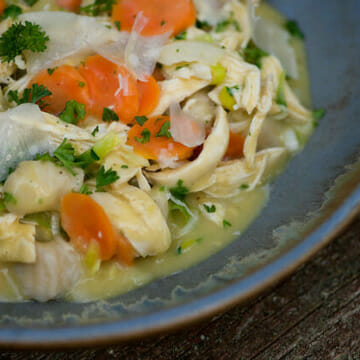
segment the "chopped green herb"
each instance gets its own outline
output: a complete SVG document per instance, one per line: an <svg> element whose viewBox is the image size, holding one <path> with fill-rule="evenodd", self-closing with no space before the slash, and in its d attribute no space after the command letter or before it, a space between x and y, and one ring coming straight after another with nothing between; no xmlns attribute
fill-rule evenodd
<svg viewBox="0 0 360 360"><path fill-rule="evenodd" d="M102 117L102 119L104 122L119 121L119 118L117 114L112 110L108 108L104 107Z"/></svg>
<svg viewBox="0 0 360 360"><path fill-rule="evenodd" d="M126 169L130 166L127 165L121 165L121 168Z"/></svg>
<svg viewBox="0 0 360 360"><path fill-rule="evenodd" d="M325 116L326 110L322 108L316 110L314 110L312 114L313 114L313 118L316 120L320 120Z"/></svg>
<svg viewBox="0 0 360 360"><path fill-rule="evenodd" d="M196 22L195 26L200 29L206 31L210 31L212 30L212 26L206 21L201 21L197 19Z"/></svg>
<svg viewBox="0 0 360 360"><path fill-rule="evenodd" d="M85 82L79 81L78 84L79 87L83 88L86 84Z"/></svg>
<svg viewBox="0 0 360 360"><path fill-rule="evenodd" d="M38 0L24 0L27 5L32 6L36 3L37 3Z"/></svg>
<svg viewBox="0 0 360 360"><path fill-rule="evenodd" d="M110 14L112 10L113 5L116 3L116 0L96 0L91 4L80 8L80 12L84 13L88 15L97 16L101 13L106 13Z"/></svg>
<svg viewBox="0 0 360 360"><path fill-rule="evenodd" d="M185 31L179 34L174 37L176 40L186 40L187 38L187 32Z"/></svg>
<svg viewBox="0 0 360 360"><path fill-rule="evenodd" d="M170 188L170 192L173 197L181 201L185 201L186 196L188 195L189 191L184 185L183 187L183 180L178 180L177 185L176 187Z"/></svg>
<svg viewBox="0 0 360 360"><path fill-rule="evenodd" d="M235 90L239 90L240 89L238 85L236 85L232 87L225 86L226 90L227 91L229 95L233 97L234 95Z"/></svg>
<svg viewBox="0 0 360 360"><path fill-rule="evenodd" d="M149 142L150 140L151 133L148 129L144 129L141 134L143 136L141 137L135 137L135 140L140 143L145 144Z"/></svg>
<svg viewBox="0 0 360 360"><path fill-rule="evenodd" d="M5 192L3 194L3 201L6 205L6 203L10 203L15 205L17 204L17 200L15 198L11 193Z"/></svg>
<svg viewBox="0 0 360 360"><path fill-rule="evenodd" d="M41 109L49 105L45 103L45 102L42 98L53 94L45 87L46 86L36 84L32 84L32 88L31 89L27 88L24 90L21 98L19 98L18 91L11 90L8 94L9 101L13 101L19 105L21 104L28 103L37 103Z"/></svg>
<svg viewBox="0 0 360 360"><path fill-rule="evenodd" d="M116 171L112 170L112 168L111 168L106 171L105 170L104 166L102 166L99 171L96 177L96 187L98 191L103 191L103 187L107 185L109 185L120 179Z"/></svg>
<svg viewBox="0 0 360 360"><path fill-rule="evenodd" d="M244 190L249 188L250 186L247 184L243 184L239 187L242 189L244 189Z"/></svg>
<svg viewBox="0 0 360 360"><path fill-rule="evenodd" d="M92 132L91 135L95 137L99 131L99 126L96 126Z"/></svg>
<svg viewBox="0 0 360 360"><path fill-rule="evenodd" d="M231 227L233 225L231 223L224 219L223 222L223 228L226 229L227 227Z"/></svg>
<svg viewBox="0 0 360 360"><path fill-rule="evenodd" d="M175 68L177 70L179 70L186 67L189 67L189 64L183 64L185 65L180 65Z"/></svg>
<svg viewBox="0 0 360 360"><path fill-rule="evenodd" d="M269 56L269 54L255 46L252 42L243 51L242 55L243 55L245 61L247 62L255 65L259 68L261 68L261 61L262 57L263 57Z"/></svg>
<svg viewBox="0 0 360 360"><path fill-rule="evenodd" d="M285 27L287 30L291 35L300 39L303 40L305 39L305 35L304 34L300 28L297 22L293 20L290 20L286 22Z"/></svg>
<svg viewBox="0 0 360 360"><path fill-rule="evenodd" d="M234 27L236 31L240 32L241 30L239 23L234 19L234 15L232 14L229 19L223 21L218 23L215 28L215 32L222 32L226 30L229 26L233 26Z"/></svg>
<svg viewBox="0 0 360 360"><path fill-rule="evenodd" d="M171 212L178 211L184 216L186 224L189 221L192 216L192 215L187 206L184 202L177 200L176 204L174 201L170 200L169 203L169 211Z"/></svg>
<svg viewBox="0 0 360 360"><path fill-rule="evenodd" d="M159 191L163 192L167 189L166 188L165 186L161 186L159 189Z"/></svg>
<svg viewBox="0 0 360 360"><path fill-rule="evenodd" d="M115 21L114 23L117 29L120 31L121 27L121 25L120 21Z"/></svg>
<svg viewBox="0 0 360 360"><path fill-rule="evenodd" d="M93 149L89 149L91 150L86 151L78 156L76 157L75 166L85 169L87 168L95 162L100 160L100 158Z"/></svg>
<svg viewBox="0 0 360 360"><path fill-rule="evenodd" d="M187 251L188 250L194 245L203 241L203 238L199 238L195 239L191 239L183 241L180 246L177 247L177 252L178 254L182 254L182 253Z"/></svg>
<svg viewBox="0 0 360 360"><path fill-rule="evenodd" d="M75 166L76 159L75 154L75 150L72 145L71 143L68 143L66 138L65 138L59 147L55 150L54 155L55 158L59 160L62 165L73 175L75 176L77 174L73 171L73 167Z"/></svg>
<svg viewBox="0 0 360 360"><path fill-rule="evenodd" d="M90 191L90 190L87 185L88 184L83 184L80 189L80 193L83 194L88 195L90 195L94 192Z"/></svg>
<svg viewBox="0 0 360 360"><path fill-rule="evenodd" d="M135 119L137 123L141 126L143 126L148 119L146 116L135 116Z"/></svg>
<svg viewBox="0 0 360 360"><path fill-rule="evenodd" d="M161 26L164 26L166 23L165 19L164 21L163 19L160 23Z"/></svg>
<svg viewBox="0 0 360 360"><path fill-rule="evenodd" d="M59 115L59 118L64 122L72 124L77 125L79 121L84 119L86 113L85 109L85 105L77 102L76 100L71 100L66 102L65 108L63 112Z"/></svg>
<svg viewBox="0 0 360 360"><path fill-rule="evenodd" d="M176 49L176 52L179 53L180 49Z"/></svg>
<svg viewBox="0 0 360 360"><path fill-rule="evenodd" d="M5 8L1 17L1 20L8 18L16 19L22 12L22 9L18 6L13 4L11 5L10 5Z"/></svg>
<svg viewBox="0 0 360 360"><path fill-rule="evenodd" d="M50 76L52 75L57 68L57 67L53 68L48 68L47 71Z"/></svg>
<svg viewBox="0 0 360 360"><path fill-rule="evenodd" d="M32 52L41 52L45 51L47 47L46 44L49 40L49 38L40 26L40 25L26 21L23 23L17 23L13 24L1 35L0 40L0 57L2 62L10 62L16 58L16 56L21 55L23 51L28 50Z"/></svg>
<svg viewBox="0 0 360 360"><path fill-rule="evenodd" d="M285 71L283 71L280 76L278 89L277 90L277 96L276 100L277 104L281 105L282 106L287 106L287 103L285 97L285 87L286 75Z"/></svg>
<svg viewBox="0 0 360 360"><path fill-rule="evenodd" d="M166 121L162 126L160 130L156 135L156 137L164 137L171 138L172 136L170 132L169 133L170 121Z"/></svg>
<svg viewBox="0 0 360 360"><path fill-rule="evenodd" d="M216 207L213 203L211 206L209 206L205 204L203 204L203 205L205 209L208 213L215 213L216 211Z"/></svg>

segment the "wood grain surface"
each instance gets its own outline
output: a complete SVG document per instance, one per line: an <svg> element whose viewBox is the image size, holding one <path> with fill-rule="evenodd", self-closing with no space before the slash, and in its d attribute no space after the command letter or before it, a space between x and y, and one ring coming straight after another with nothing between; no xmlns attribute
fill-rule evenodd
<svg viewBox="0 0 360 360"><path fill-rule="evenodd" d="M176 333L130 343L104 348L52 353L40 352L0 352L0 360L12 360L36 359L47 360L154 359L158 360L181 359L214 359L218 360L251 359L309 359L360 360L360 216L350 227L312 260L297 270L295 274L274 288L269 290L248 304L239 306L202 324L194 326Z"/></svg>

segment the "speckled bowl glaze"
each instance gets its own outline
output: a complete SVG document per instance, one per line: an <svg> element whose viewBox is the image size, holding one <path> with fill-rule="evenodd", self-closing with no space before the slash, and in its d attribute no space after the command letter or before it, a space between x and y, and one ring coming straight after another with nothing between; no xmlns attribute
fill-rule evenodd
<svg viewBox="0 0 360 360"><path fill-rule="evenodd" d="M286 170L273 184L271 198L263 212L240 239L205 261L185 271L164 278L112 300L86 304L60 302L15 304L5 303L0 305L0 346L24 348L89 346L137 338L182 326L224 310L235 304L248 299L292 272L297 266L308 259L342 229L358 211L360 206L360 166L357 162L360 144L360 69L359 65L360 55L360 2L356 0L339 1L335 0L273 0L269 2L290 18L296 18L307 35L307 45L314 107L326 107L327 114L302 153L292 160Z"/></svg>

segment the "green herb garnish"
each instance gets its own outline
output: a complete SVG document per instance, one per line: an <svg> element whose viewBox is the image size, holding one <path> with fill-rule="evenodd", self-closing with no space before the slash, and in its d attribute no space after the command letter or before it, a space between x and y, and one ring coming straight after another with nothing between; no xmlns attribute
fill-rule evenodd
<svg viewBox="0 0 360 360"><path fill-rule="evenodd" d="M77 102L76 100L71 100L66 102L65 108L63 112L59 115L59 118L64 122L72 124L77 125L79 121L84 119L86 113L85 109L85 105Z"/></svg>
<svg viewBox="0 0 360 360"><path fill-rule="evenodd" d="M286 22L285 27L287 30L291 35L300 39L303 40L305 39L305 35L304 34L300 28L297 22L293 20L290 20Z"/></svg>
<svg viewBox="0 0 360 360"><path fill-rule="evenodd" d="M111 168L106 171L105 170L104 166L102 166L99 171L96 177L96 187L98 191L103 191L103 187L107 185L109 185L120 179L116 171L112 170L112 168Z"/></svg>
<svg viewBox="0 0 360 360"><path fill-rule="evenodd" d="M45 87L46 86L36 84L32 84L32 88L31 89L27 88L23 91L22 97L20 98L17 90L13 90L9 91L8 95L9 101L13 101L19 105L21 104L28 103L37 103L41 109L49 105L45 103L45 102L42 98L53 94Z"/></svg>
<svg viewBox="0 0 360 360"><path fill-rule="evenodd" d="M117 114L112 110L108 108L104 107L102 117L102 119L104 122L119 121L119 118Z"/></svg>
<svg viewBox="0 0 360 360"><path fill-rule="evenodd" d="M135 137L135 140L140 143L145 144L149 142L150 140L151 133L148 129L144 129L141 134L143 136L141 137Z"/></svg>
<svg viewBox="0 0 360 360"><path fill-rule="evenodd" d="M143 126L148 119L146 116L135 116L135 119L137 123L141 126Z"/></svg>
<svg viewBox="0 0 360 360"><path fill-rule="evenodd" d="M170 121L166 121L162 126L160 130L156 135L156 137L164 137L171 138L172 136L170 132L169 131L170 125Z"/></svg>

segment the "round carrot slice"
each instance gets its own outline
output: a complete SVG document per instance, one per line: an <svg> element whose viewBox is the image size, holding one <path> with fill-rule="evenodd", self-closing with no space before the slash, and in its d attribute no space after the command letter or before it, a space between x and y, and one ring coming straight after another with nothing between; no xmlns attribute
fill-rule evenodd
<svg viewBox="0 0 360 360"><path fill-rule="evenodd" d="M104 58L99 55L95 55L87 58L84 64L80 65L78 69L80 73L86 80L89 86L91 99L92 99L89 112L101 119L105 107L114 111L118 115L119 120L127 124L133 120L134 116L138 114L139 106L139 95L136 81L131 74L125 67L117 65Z"/></svg>
<svg viewBox="0 0 360 360"><path fill-rule="evenodd" d="M188 147L173 140L168 130L170 125L170 118L167 116L161 116L148 119L142 126L138 124L134 125L129 131L127 144L132 146L135 152L148 159L154 160L169 159L173 158L175 160L184 160L190 158L193 152L193 148Z"/></svg>
<svg viewBox="0 0 360 360"><path fill-rule="evenodd" d="M121 29L127 31L131 31L137 14L142 11L145 17L149 18L149 21L144 28L141 35L150 36L162 34L170 31L174 35L180 33L195 23L196 17L196 11L192 0L118 0L116 4L113 7L112 17L114 21L119 21L121 25Z"/></svg>
<svg viewBox="0 0 360 360"><path fill-rule="evenodd" d="M67 101L74 100L82 104L87 105L90 103L90 95L88 86L85 80L74 67L68 65L64 65L53 69L43 70L32 79L30 86L36 83L40 85L44 85L53 94L42 99L49 105L44 107L44 111L54 114L58 114L64 110Z"/></svg>
<svg viewBox="0 0 360 360"><path fill-rule="evenodd" d="M80 253L86 253L91 243L95 241L99 245L100 257L101 260L109 260L114 256L117 249L117 242L115 239L115 234L111 223L103 208L87 195L75 193L69 193L63 197L61 205L61 222L64 229Z"/></svg>
<svg viewBox="0 0 360 360"><path fill-rule="evenodd" d="M155 109L158 104L160 96L160 89L156 81L153 76L150 76L146 82L138 81L137 83L138 87L140 104L139 113L141 115L147 115L151 113Z"/></svg>
<svg viewBox="0 0 360 360"><path fill-rule="evenodd" d="M0 15L2 15L6 7L6 3L5 0L0 0Z"/></svg>

